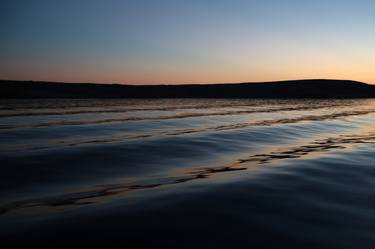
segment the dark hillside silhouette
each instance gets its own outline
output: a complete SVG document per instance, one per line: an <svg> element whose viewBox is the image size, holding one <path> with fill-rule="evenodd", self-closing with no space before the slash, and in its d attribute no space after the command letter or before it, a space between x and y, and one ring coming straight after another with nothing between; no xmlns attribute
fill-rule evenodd
<svg viewBox="0 0 375 249"><path fill-rule="evenodd" d="M360 82L344 80L333 80L313 79L311 80L298 80L260 83L207 84L165 85L132 85L110 84L76 83L43 82L35 81L12 81L4 80L0 81L0 98L370 98L375 97L375 85L371 85Z"/></svg>

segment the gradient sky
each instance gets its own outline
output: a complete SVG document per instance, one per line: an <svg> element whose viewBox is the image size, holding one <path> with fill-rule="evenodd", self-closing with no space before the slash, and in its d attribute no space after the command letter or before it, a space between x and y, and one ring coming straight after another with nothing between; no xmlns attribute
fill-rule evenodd
<svg viewBox="0 0 375 249"><path fill-rule="evenodd" d="M154 83L196 83L262 81L309 78L321 78L352 79L375 84L375 1L371 0L204 0L20 0L1 0L0 5L0 79L41 80L75 82L94 82L147 84Z"/></svg>

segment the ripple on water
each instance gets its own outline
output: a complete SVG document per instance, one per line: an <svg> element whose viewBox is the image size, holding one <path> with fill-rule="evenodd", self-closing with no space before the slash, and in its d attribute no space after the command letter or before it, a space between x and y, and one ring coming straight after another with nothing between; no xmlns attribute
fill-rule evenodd
<svg viewBox="0 0 375 249"><path fill-rule="evenodd" d="M30 102L13 100L8 102L0 101L0 154L2 173L0 177L0 237L4 243L45 245L56 239L60 239L62 246L108 243L141 247L227 248L231 247L278 248L282 246L292 248L373 248L375 244L373 232L375 228L375 170L374 166L375 132L373 127L375 102L371 100L104 100L34 100Z"/></svg>

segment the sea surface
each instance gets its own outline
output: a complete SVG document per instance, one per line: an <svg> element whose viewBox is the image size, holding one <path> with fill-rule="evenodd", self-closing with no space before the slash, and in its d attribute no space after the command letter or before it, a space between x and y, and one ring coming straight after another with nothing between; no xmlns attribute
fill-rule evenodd
<svg viewBox="0 0 375 249"><path fill-rule="evenodd" d="M38 247L55 248L100 245L104 248L334 248L375 249L375 99L348 100L323 100L184 99L84 100L59 99L7 100L2 99L0 105L0 243L7 246L2 248Z"/></svg>

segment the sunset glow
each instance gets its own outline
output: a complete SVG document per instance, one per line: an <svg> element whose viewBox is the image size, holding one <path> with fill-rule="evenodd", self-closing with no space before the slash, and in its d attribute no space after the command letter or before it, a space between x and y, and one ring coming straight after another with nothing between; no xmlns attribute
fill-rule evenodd
<svg viewBox="0 0 375 249"><path fill-rule="evenodd" d="M75 1L36 0L32 1L1 1L0 6L1 17L0 64L0 79L79 82L126 83L132 84L179 83L209 83L267 81L290 79L317 78L346 79L375 83L374 69L375 65L375 34L373 30L375 19L373 13L375 2L363 0L359 1L324 0L312 1L303 0L265 1L144 1L98 1Z"/></svg>

